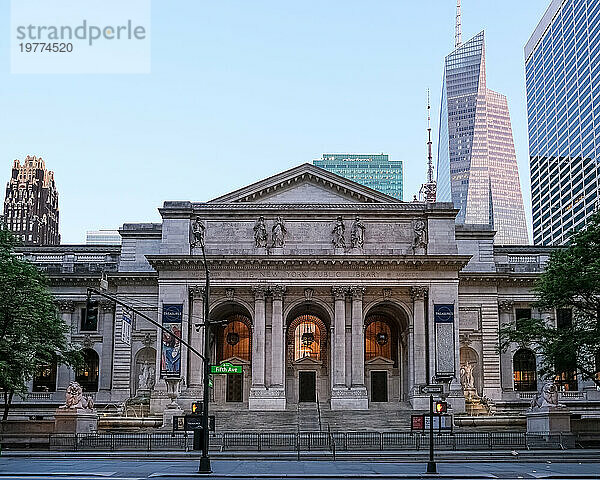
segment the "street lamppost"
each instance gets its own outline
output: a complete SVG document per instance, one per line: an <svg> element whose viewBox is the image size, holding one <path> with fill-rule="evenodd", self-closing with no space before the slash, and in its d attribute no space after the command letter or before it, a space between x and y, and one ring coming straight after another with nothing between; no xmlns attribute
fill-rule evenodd
<svg viewBox="0 0 600 480"><path fill-rule="evenodd" d="M210 340L209 335L210 331L209 308L210 280L209 276L210 272L208 266L205 253L205 239L204 235L205 227L198 216L193 225L193 231L194 241L191 246L193 248L199 246L201 248L206 279L204 301L204 332L203 393L202 432L203 436L202 453L200 460L198 473L204 474L208 474L212 473L211 465L209 455L209 420L208 416L209 400L209 383L210 367L209 363L210 353Z"/></svg>

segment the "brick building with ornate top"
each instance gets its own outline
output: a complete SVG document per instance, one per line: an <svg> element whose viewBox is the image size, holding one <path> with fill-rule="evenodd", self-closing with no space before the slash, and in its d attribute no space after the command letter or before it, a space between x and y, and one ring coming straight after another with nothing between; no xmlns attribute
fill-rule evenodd
<svg viewBox="0 0 600 480"><path fill-rule="evenodd" d="M46 169L44 161L41 157L32 156L28 155L22 165L18 159L14 160L11 177L7 185L4 206L4 221L10 230L26 245L60 245L59 222L58 193L52 171Z"/></svg>

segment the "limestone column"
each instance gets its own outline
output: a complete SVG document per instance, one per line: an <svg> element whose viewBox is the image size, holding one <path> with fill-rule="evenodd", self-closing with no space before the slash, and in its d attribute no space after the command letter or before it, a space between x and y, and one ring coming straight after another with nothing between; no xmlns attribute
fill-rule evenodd
<svg viewBox="0 0 600 480"><path fill-rule="evenodd" d="M199 324L204 323L204 300L205 288L200 286L193 286L189 288L190 302L190 338L190 343L195 350L204 355L204 336L205 328ZM203 394L203 360L195 354L190 351L188 374L188 384L190 389L198 389L195 393L197 398L201 398ZM199 325L198 329L195 325Z"/></svg>
<svg viewBox="0 0 600 480"><path fill-rule="evenodd" d="M285 286L279 285L271 287L272 299L272 318L271 323L272 327L271 352L271 383L272 387L280 388L284 388L284 345L283 304L283 297L285 290Z"/></svg>
<svg viewBox="0 0 600 480"><path fill-rule="evenodd" d="M513 377L512 354L512 349L509 349L505 352L500 352L500 362L501 384L503 390L512 391L513 389ZM499 318L500 329L512 323L514 302L511 300L502 300L498 302ZM481 359L479 367L481 372L480 376L483 385L484 377L483 359Z"/></svg>
<svg viewBox="0 0 600 480"><path fill-rule="evenodd" d="M114 322L115 304L111 301L102 301L100 304L102 316L102 357L100 361L99 391L105 392L105 395L110 399L110 391L112 387L112 363L114 340Z"/></svg>
<svg viewBox="0 0 600 480"><path fill-rule="evenodd" d="M413 326L413 363L412 367L414 372L414 384L415 388L419 385L427 384L426 371L426 347L427 349L425 330L425 323L427 320L425 317L425 298L428 292L427 287L419 286L410 288L410 294L413 300L413 313L414 317Z"/></svg>
<svg viewBox="0 0 600 480"><path fill-rule="evenodd" d="M75 303L70 300L58 300L57 302L61 319L68 328L66 335L66 341L70 344L73 330L72 319L73 313L75 310ZM66 391L67 386L74 378L74 373L72 369L64 365L59 365L57 371L57 376L56 387L57 391ZM61 400L65 400L62 397Z"/></svg>
<svg viewBox="0 0 600 480"><path fill-rule="evenodd" d="M345 299L347 290L346 287L336 287L331 288L334 299L334 361L333 366L334 388L345 388L345 369L346 355L345 324Z"/></svg>
<svg viewBox="0 0 600 480"><path fill-rule="evenodd" d="M364 387L364 351L365 347L363 321L363 295L365 291L364 287L355 286L351 288L352 300L351 325L352 337L352 387Z"/></svg>
<svg viewBox="0 0 600 480"><path fill-rule="evenodd" d="M262 286L257 286L253 288L255 300L255 307L252 340L252 388L264 389L265 387L265 326L265 297L266 289Z"/></svg>

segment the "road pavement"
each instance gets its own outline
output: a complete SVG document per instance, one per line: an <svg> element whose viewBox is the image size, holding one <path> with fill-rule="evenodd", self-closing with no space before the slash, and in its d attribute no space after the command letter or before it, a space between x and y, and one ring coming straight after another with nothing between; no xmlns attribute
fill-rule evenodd
<svg viewBox="0 0 600 480"><path fill-rule="evenodd" d="M65 480L121 480L148 479L165 480L197 478L198 462L187 458L161 458L160 453L154 458L119 458L108 453L102 457L92 458L74 454L62 457L50 456L45 458L20 456L0 457L0 480L20 480L54 478ZM424 474L426 467L424 463L402 462L331 461L213 460L212 464L214 473L209 478L247 480L255 478L292 480L297 479L344 479L351 480L360 478L371 479L403 479L432 478ZM538 462L506 461L450 461L438 462L438 478L451 479L530 479L577 480L600 479L600 459L589 461L561 461L540 458Z"/></svg>

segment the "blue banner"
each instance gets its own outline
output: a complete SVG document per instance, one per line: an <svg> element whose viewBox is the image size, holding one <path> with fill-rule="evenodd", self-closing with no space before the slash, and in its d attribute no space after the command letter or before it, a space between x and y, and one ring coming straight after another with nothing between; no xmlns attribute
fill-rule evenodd
<svg viewBox="0 0 600 480"><path fill-rule="evenodd" d="M435 323L454 323L454 304L435 304L434 307L434 319Z"/></svg>
<svg viewBox="0 0 600 480"><path fill-rule="evenodd" d="M162 323L167 331L162 331L161 369L161 376L170 375L179 375L181 370L181 342L177 339L182 337L183 304L163 304Z"/></svg>

